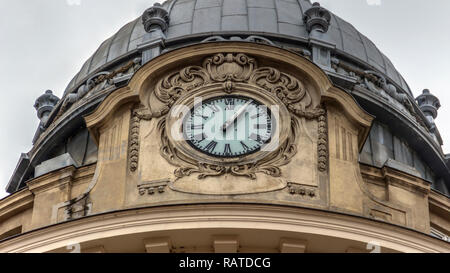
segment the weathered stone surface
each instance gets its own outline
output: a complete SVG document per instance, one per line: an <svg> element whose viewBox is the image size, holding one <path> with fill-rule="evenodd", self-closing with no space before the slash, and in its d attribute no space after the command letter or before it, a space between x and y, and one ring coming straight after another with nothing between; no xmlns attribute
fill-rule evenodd
<svg viewBox="0 0 450 273"><path fill-rule="evenodd" d="M334 86L322 70L307 59L291 52L268 45L233 41L212 46L207 43L186 47L167 53L166 57L151 61L140 69L127 85L110 94L84 121L98 146L98 162L94 165L77 168L75 160L67 154L46 161L36 168L37 177L29 181L22 192L0 201L0 220L7 224L0 226L0 235L7 234L19 225L28 234L0 244L0 251L58 251L67 246L69 239L77 239L86 249L103 244L108 240L134 238L119 247L131 247L128 251L171 252L210 251L209 246L214 246L216 250L237 251L258 231L258 243L266 251L308 251L317 245L317 238L338 241L333 245L337 251L359 248L372 238L383 238L387 250L405 252L446 252L448 246L423 234L430 232L430 225L436 225L446 230L450 224L440 218L439 213L449 207L444 196L435 194L430 189L430 183L419 177L417 172L399 162L388 161L380 168L359 164L359 151L363 149L374 118L365 112L346 91ZM278 107L276 130L280 137L274 149L225 159L208 156L194 149L182 139L177 139L172 135L181 132L177 120L181 117L170 112L179 105L195 106L195 97L217 97L231 95L252 98L264 104ZM365 148L368 155L381 154L376 160L394 155L395 141L392 132L376 123L371 136L378 146L374 149ZM237 231L238 235L221 233L228 230ZM90 146L86 138L82 144Z"/></svg>

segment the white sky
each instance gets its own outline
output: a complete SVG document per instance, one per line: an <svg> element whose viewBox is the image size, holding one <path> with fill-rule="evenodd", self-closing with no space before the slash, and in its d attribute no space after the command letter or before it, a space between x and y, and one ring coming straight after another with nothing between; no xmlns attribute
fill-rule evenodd
<svg viewBox="0 0 450 273"><path fill-rule="evenodd" d="M0 199L6 195L4 190L22 152L28 152L31 148L31 142L39 122L33 107L35 99L49 88L60 98L66 86L88 58L92 55L102 42L111 36L127 23L141 15L143 11L156 1L149 0L0 0L0 78L3 96L0 100ZM450 115L450 27L450 0L425 1L421 0L318 0L322 5L353 25L376 44L385 55L387 55L409 84L415 96L419 95L424 88L428 88L440 99L442 106L437 120L437 124L445 143L444 151L450 152L450 124L447 119Z"/></svg>

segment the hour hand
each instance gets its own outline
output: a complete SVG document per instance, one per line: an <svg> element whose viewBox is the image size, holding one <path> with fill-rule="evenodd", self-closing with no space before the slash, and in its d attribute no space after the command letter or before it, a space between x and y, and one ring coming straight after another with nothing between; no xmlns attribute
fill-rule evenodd
<svg viewBox="0 0 450 273"><path fill-rule="evenodd" d="M224 131L226 131L234 122L237 119L244 113L246 109L246 108L254 101L250 100L242 106L239 110L235 112L235 114L231 117L223 124L222 129Z"/></svg>

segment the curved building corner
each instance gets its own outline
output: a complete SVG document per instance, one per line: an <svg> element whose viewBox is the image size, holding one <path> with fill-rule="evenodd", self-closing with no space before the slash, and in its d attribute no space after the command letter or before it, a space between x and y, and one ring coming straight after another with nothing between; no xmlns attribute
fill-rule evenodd
<svg viewBox="0 0 450 273"><path fill-rule="evenodd" d="M348 23L320 5L306 0L221 0L170 0L145 9L142 16L126 25L102 44L70 82L61 98L46 90L34 103L40 122L30 151L22 154L7 188L10 195L0 201L0 252L68 252L73 244L79 244L81 252L179 253L212 252L243 253L266 252L297 253L370 252L375 244L385 253L414 252L435 253L450 252L450 162L442 149L443 141L434 121L441 106L439 99L427 89L416 99L402 76L375 44Z"/></svg>

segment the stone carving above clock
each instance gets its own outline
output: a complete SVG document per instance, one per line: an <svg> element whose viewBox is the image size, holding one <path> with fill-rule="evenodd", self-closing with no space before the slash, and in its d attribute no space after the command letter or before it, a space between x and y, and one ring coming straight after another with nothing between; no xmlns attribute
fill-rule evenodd
<svg viewBox="0 0 450 273"><path fill-rule="evenodd" d="M293 112L312 108L312 100L310 95L302 82L289 74L284 73L273 67L263 67L259 68L255 59L244 54L219 53L205 59L202 66L189 66L171 74L160 80L157 84L154 93L157 99L164 104L163 110L158 112L166 112L180 97L197 89L210 85L222 84L223 90L227 93L231 93L236 90L236 83L243 83L256 86L270 92L283 102L289 110ZM150 101L147 105L151 105Z"/></svg>
<svg viewBox="0 0 450 273"><path fill-rule="evenodd" d="M144 65L130 81L128 85L113 93L86 119L86 123L99 145L99 155L120 153L121 156L99 162L89 195L93 198L103 197L105 191L101 188L121 177L123 178L124 200L126 206L138 206L193 203L250 202L302 206L309 204L317 208L327 208L339 201L329 198L331 194L344 189L358 197L363 186L357 178L359 165L357 157L338 158L336 154L345 150L356 156L362 147L373 119L361 110L350 95L334 86L320 68L304 58L284 49L260 45L233 42L215 45L203 44L170 51ZM202 133L208 134L210 127L217 130L207 137L230 136L245 132L243 140L228 139L220 140L206 138L204 143ZM272 135L279 133L279 141L273 150L262 149L265 144L271 143ZM226 109L232 110L230 115L216 121L216 117ZM261 121L256 117L265 106L273 115L260 115ZM121 131L121 136L110 133L114 127ZM337 207L345 207L349 199L345 198ZM193 127L201 132L187 130ZM102 204L111 201L105 198ZM241 113L240 108L249 110Z"/></svg>
<svg viewBox="0 0 450 273"><path fill-rule="evenodd" d="M246 177L254 181L258 174L274 177L282 177L282 167L289 163L297 153L297 142L301 130L300 119L317 121L317 125L320 145L318 159L318 169L322 172L326 171L327 146L324 126L327 112L319 106L314 105L312 96L304 83L296 77L283 72L271 66L259 67L255 58L241 53L220 53L204 58L202 66L191 65L162 76L152 91L143 102L147 108L145 116L147 120L154 118L159 119L157 127L160 137L160 154L172 165L176 167L173 175L178 179L196 174L199 180L228 174L234 176ZM187 106L192 116L195 111L195 100L198 96L210 103L210 107L224 108L228 97L229 102L245 104L235 106L242 109L252 104L268 107L277 106L277 117L272 121L270 116L261 124L251 124L251 117L242 118L234 117L236 132L250 125L257 129L252 135L237 143L228 142L220 143L214 140L205 141L204 132L200 140L177 140L170 134L173 126L181 126L176 122L187 118L179 119L179 114L174 115L171 111L179 106ZM277 135L276 144L272 149L263 150L261 146L268 140L258 142L258 129L266 129L263 133ZM133 123L133 147L137 147L139 127L138 116L134 110ZM137 169L138 151L134 149L130 159L130 169L133 173ZM215 113L208 113L206 119L210 121ZM209 127L203 124L190 124L194 127ZM242 119L246 119L247 124L242 124ZM218 148L219 152L210 151ZM182 125L179 131L184 131ZM212 126L219 128L216 123ZM214 156L218 154L228 156Z"/></svg>

